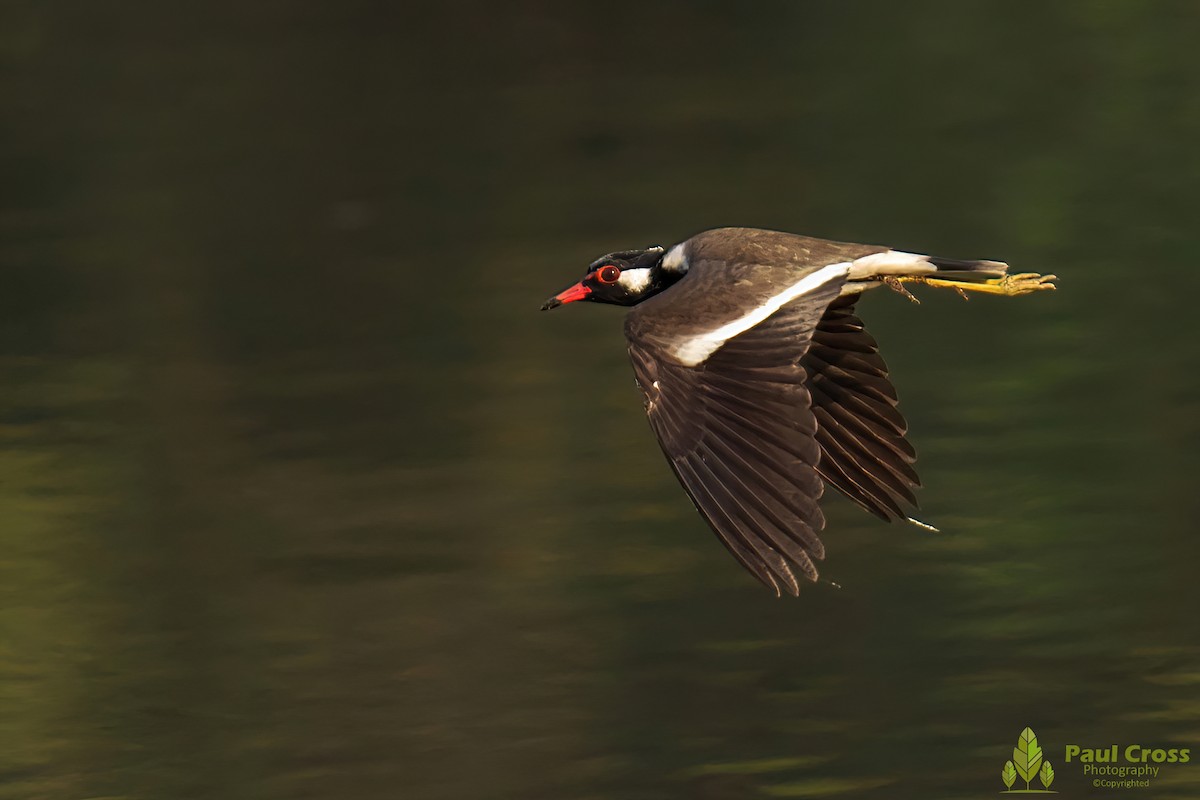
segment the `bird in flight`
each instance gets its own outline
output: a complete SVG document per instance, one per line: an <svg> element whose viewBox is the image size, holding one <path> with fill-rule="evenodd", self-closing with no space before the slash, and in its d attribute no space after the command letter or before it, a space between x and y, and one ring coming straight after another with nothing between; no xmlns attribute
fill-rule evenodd
<svg viewBox="0 0 1200 800"><path fill-rule="evenodd" d="M897 396L876 343L855 312L855 304L863 291L885 285L912 298L906 283L1005 296L1055 289L1053 275L1008 274L1007 263L984 260L955 260L752 228L724 228L706 231L676 245L610 253L591 263L582 280L545 301L543 311L579 300L634 307L624 321L629 353L651 426L676 476L721 542L748 571L777 593L799 594L796 572L815 582L825 549L818 535L826 523L818 502L827 484L884 521L906 520L927 528L904 509L916 506L916 452L906 438L907 424L897 408Z"/></svg>

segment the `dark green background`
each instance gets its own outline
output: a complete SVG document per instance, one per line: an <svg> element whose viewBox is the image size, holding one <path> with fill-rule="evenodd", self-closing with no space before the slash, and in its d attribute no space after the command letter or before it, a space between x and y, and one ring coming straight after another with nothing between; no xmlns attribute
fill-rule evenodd
<svg viewBox="0 0 1200 800"><path fill-rule="evenodd" d="M1200 81L1200 5L1191 2L699 3L5 2L0 13L0 798L504 798L991 797L1020 730L1034 727L1068 797L1097 795L1061 756L1064 743L1200 747L1199 497ZM588 306L542 315L536 308L604 251L677 241L707 226L754 225L961 257L1006 258L1018 269L1059 274L1060 292L1008 300L920 290L921 307L882 291L861 306L891 365L921 458L923 514L944 536L881 523L831 495L824 583L777 601L730 560L678 489L649 433L625 357L618 310ZM1181 766L1155 782L1155 800L1200 795L1200 766Z"/></svg>

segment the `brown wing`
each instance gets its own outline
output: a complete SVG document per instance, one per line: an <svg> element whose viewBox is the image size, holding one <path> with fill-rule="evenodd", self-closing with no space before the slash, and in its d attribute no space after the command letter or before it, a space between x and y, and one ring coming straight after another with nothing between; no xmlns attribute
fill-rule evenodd
<svg viewBox="0 0 1200 800"><path fill-rule="evenodd" d="M897 408L897 396L876 343L854 311L855 296L837 299L827 310L812 335L811 344L801 363L807 372L813 412L819 425L815 438L822 452L818 470L822 478L864 509L886 520L906 519L901 503L918 506L913 490L921 485L914 467L916 452L906 439L907 424Z"/></svg>
<svg viewBox="0 0 1200 800"><path fill-rule="evenodd" d="M736 559L767 586L798 594L798 584L791 567L797 568L812 581L818 576L812 559L822 559L825 551L817 535L825 523L818 502L824 488L816 467L821 452L814 438L818 430L805 384L806 370L799 364L818 320L841 287L838 279L786 304L768 318L728 341L696 367L684 366L670 356L657 337L645 333L646 314L632 313L626 328L635 374L643 392L650 423L674 471L704 518Z"/></svg>

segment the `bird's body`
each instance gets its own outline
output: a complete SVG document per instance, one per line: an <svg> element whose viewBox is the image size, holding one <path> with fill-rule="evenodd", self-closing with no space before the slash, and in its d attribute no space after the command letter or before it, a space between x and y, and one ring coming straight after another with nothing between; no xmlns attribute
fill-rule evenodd
<svg viewBox="0 0 1200 800"><path fill-rule="evenodd" d="M617 252L593 262L583 280L548 301L545 308L582 299L634 306L624 324L631 357L650 423L676 476L722 542L745 567L769 587L798 593L795 569L814 581L818 573L812 561L825 557L819 537L825 521L818 502L827 483L867 510L886 520L909 519L904 507L916 505L915 451L905 437L907 428L876 344L854 312L860 292L885 284L905 293L903 281L1008 295L1053 288L1053 276L1008 275L1002 262L945 260L868 245L848 244L759 229L725 228L703 232L673 247Z"/></svg>

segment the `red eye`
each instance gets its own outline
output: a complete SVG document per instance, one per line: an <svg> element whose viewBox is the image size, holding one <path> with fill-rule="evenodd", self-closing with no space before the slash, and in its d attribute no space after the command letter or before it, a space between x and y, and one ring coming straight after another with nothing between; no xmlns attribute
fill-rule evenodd
<svg viewBox="0 0 1200 800"><path fill-rule="evenodd" d="M597 278L600 283L607 284L615 283L619 278L621 274L621 270L614 265L606 265L597 271Z"/></svg>

